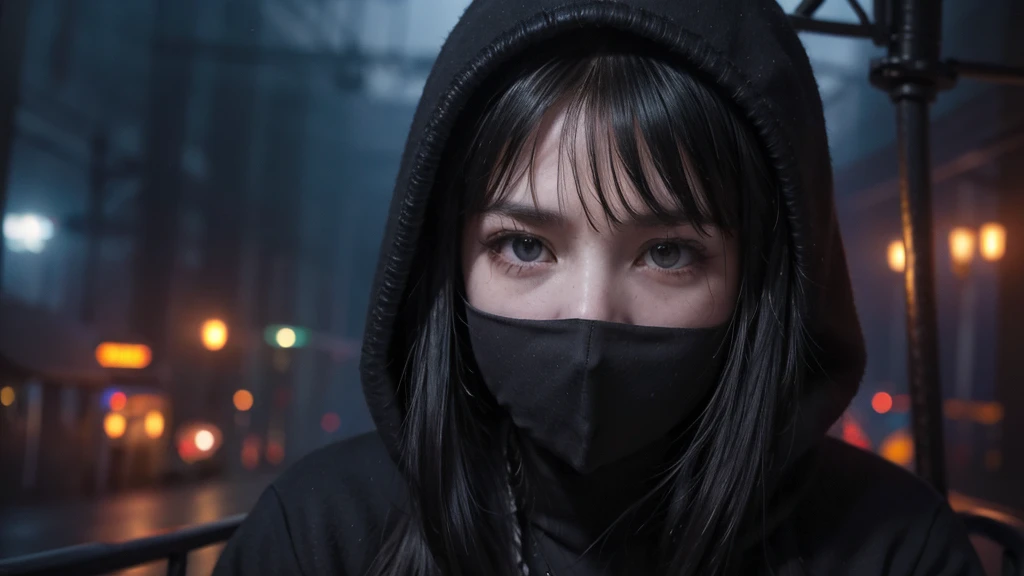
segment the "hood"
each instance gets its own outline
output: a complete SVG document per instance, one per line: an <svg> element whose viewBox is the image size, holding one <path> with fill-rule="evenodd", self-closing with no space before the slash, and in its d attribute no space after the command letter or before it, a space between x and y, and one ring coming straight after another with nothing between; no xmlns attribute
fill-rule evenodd
<svg viewBox="0 0 1024 576"><path fill-rule="evenodd" d="M806 313L813 352L795 423L787 428L791 459L819 442L845 409L857 389L865 365L865 352L834 207L832 172L821 100L806 52L775 0L595 0L576 2L561 0L474 0L450 34L427 81L412 124L393 195L367 319L360 367L365 396L379 433L394 459L399 462L399 434L404 415L392 368L403 365L409 351L395 345L398 314L410 284L410 272L419 252L432 244L421 238L429 200L449 136L472 96L494 72L537 43L586 28L611 30L655 42L718 86L718 93L730 96L757 134L780 186L792 232L797 272L810 309Z"/></svg>

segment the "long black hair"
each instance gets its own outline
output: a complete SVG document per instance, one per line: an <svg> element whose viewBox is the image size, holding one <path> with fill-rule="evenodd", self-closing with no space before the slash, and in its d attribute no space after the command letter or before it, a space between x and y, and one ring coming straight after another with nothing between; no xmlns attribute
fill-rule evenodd
<svg viewBox="0 0 1024 576"><path fill-rule="evenodd" d="M805 347L802 295L798 289L789 231L776 183L752 130L731 103L669 55L607 35L568 39L536 49L492 80L461 117L441 167L422 237L431 244L417 261L399 318L393 365L406 415L402 431L401 466L410 488L409 507L388 530L370 573L380 576L520 575L518 533L522 521L510 505L504 417L478 379L466 343L459 255L459 231L465 218L490 204L533 168L538 128L553 110L565 111L563 145L583 130L588 154L571 162L579 194L581 174L587 174L608 219L615 220L611 193L621 196L628 181L648 210L667 217L682 208L699 231L708 224L740 237L742 263L739 295L733 312L729 352L719 383L698 420L691 440L660 486L662 574L677 576L727 574L740 569L735 559L740 534L763 519L769 486L767 471L775 464L779 434L794 413ZM666 206L653 192L655 181L666 183L676 205ZM611 162L611 173L597 168Z"/></svg>

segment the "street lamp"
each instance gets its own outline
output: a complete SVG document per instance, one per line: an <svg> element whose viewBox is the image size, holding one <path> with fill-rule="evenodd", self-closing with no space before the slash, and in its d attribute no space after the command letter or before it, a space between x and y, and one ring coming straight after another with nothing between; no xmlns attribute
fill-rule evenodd
<svg viewBox="0 0 1024 576"><path fill-rule="evenodd" d="M35 214L9 214L3 218L3 235L11 250L17 252L28 252L37 254L42 252L46 244L54 236L54 223L48 218Z"/></svg>
<svg viewBox="0 0 1024 576"><path fill-rule="evenodd" d="M244 389L238 389L233 395L233 403L236 409L240 412L245 412L253 408L254 400L253 394L249 391Z"/></svg>
<svg viewBox="0 0 1024 576"><path fill-rule="evenodd" d="M127 423L126 418L122 414L115 412L110 412L104 418L103 425L104 431L110 439L116 439L120 438L124 435L127 428Z"/></svg>
<svg viewBox="0 0 1024 576"><path fill-rule="evenodd" d="M14 388L9 386L4 386L6 387L0 388L0 405L7 407L11 406L14 403L16 396Z"/></svg>
<svg viewBox="0 0 1024 576"><path fill-rule="evenodd" d="M960 281L960 295L958 328L956 336L956 366L954 388L956 398L966 401L972 400L976 338L975 317L976 302L978 297L975 282L970 273L970 268L977 251L985 261L995 262L1001 259L1005 253L1006 245L1006 228L1000 224L993 222L984 223L977 231L966 227L955 227L950 231L949 240L950 256L953 270ZM969 451L972 429L967 422L963 421L959 425L960 443L965 454Z"/></svg>
<svg viewBox="0 0 1024 576"><path fill-rule="evenodd" d="M144 418L144 430L147 436L152 439L157 439L162 436L165 428L165 420L162 413L158 410L152 410L147 412Z"/></svg>
<svg viewBox="0 0 1024 576"><path fill-rule="evenodd" d="M291 328L280 328L275 335L275 343L282 348L291 348L297 343L297 336L295 330Z"/></svg>
<svg viewBox="0 0 1024 576"><path fill-rule="evenodd" d="M953 266L953 270L959 278L965 278L969 271L970 265L974 258L976 242L976 235L972 229L964 227L955 227L950 233L948 238L951 261Z"/></svg>
<svg viewBox="0 0 1024 576"><path fill-rule="evenodd" d="M887 252L888 265L893 272L902 273L905 271L906 263L906 253L903 241L899 240L895 240L889 244Z"/></svg>
<svg viewBox="0 0 1024 576"><path fill-rule="evenodd" d="M947 236L952 269L962 283L959 312L959 329L957 333L957 364L955 387L957 397L968 400L971 396L971 380L973 367L974 329L973 311L975 307L976 294L975 287L970 278L970 268L977 252L985 261L996 262L1004 256L1006 247L1006 228L998 223L991 222L985 224L978 230L963 226L954 227ZM898 355L895 343L900 340L901 329L899 319L904 307L904 295L900 289L894 292L890 327L891 353L889 362L891 376L895 380ZM906 252L902 240L893 240L887 247L887 260L890 270L896 273L904 273L906 269Z"/></svg>
<svg viewBox="0 0 1024 576"><path fill-rule="evenodd" d="M302 348L308 343L310 336L309 331L300 327L285 325L273 325L265 327L264 336L267 343L273 347L286 349L293 348Z"/></svg>
<svg viewBox="0 0 1024 576"><path fill-rule="evenodd" d="M227 343L228 337L228 328L225 322L219 319L214 318L204 322L201 328L201 337L203 345L207 350L216 351L223 349Z"/></svg>
<svg viewBox="0 0 1024 576"><path fill-rule="evenodd" d="M1006 247L1006 237L1007 235L1005 227L998 223L990 222L981 226L979 233L979 243L980 253L983 259L990 262L995 262L1001 260L1005 253Z"/></svg>

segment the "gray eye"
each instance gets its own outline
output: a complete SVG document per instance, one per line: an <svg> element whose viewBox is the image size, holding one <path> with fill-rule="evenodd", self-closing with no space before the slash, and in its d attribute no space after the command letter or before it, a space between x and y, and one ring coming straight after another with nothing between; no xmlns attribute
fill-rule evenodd
<svg viewBox="0 0 1024 576"><path fill-rule="evenodd" d="M512 250L516 258L524 262L532 262L540 258L544 249L542 244L538 239L527 237L520 237L512 239Z"/></svg>
<svg viewBox="0 0 1024 576"><path fill-rule="evenodd" d="M656 245L649 249L646 258L648 266L665 269L676 269L684 267L692 263L693 256L690 250L678 244L665 242Z"/></svg>

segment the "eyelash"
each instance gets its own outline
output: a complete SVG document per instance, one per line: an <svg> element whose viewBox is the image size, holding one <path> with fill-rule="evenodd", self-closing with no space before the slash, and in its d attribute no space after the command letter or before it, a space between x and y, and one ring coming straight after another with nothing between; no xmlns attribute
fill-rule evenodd
<svg viewBox="0 0 1024 576"><path fill-rule="evenodd" d="M502 253L502 249L506 243L518 239L531 239L541 243L545 250L551 251L539 237L519 231L508 230L494 235L484 243L488 251L488 255L495 264L507 267L506 273L520 274L530 269L543 265L545 263L514 262L505 257ZM674 244L693 253L693 263L676 269L653 268L655 273L677 276L691 275L704 265L709 258L707 247L697 241L675 238L662 238L652 240L646 244L636 262L644 260L646 255L651 249L660 244Z"/></svg>

